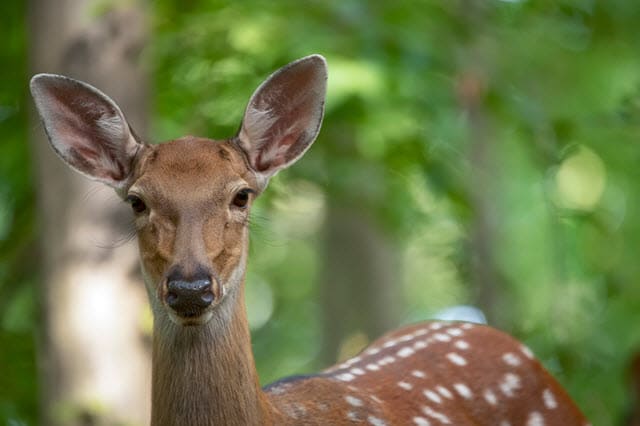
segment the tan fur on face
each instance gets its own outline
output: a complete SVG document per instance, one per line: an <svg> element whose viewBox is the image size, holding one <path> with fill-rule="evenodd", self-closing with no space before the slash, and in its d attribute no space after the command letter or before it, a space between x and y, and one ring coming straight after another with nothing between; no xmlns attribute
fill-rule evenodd
<svg viewBox="0 0 640 426"><path fill-rule="evenodd" d="M148 209L136 218L136 223L143 266L147 276L146 284L154 307L162 307L166 288L166 276L174 268L180 268L187 277L204 268L211 276L217 305L224 295L238 285L239 280L234 273L240 264L246 247L249 205L244 209L231 205L238 191L247 188L258 192L254 174L248 168L242 155L230 141L214 141L202 138L185 137L165 144L146 147L140 158L139 165L128 194L142 198Z"/></svg>

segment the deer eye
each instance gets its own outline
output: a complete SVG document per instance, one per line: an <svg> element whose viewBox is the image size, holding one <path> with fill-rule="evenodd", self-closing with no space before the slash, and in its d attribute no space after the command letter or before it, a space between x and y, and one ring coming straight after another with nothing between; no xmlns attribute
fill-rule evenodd
<svg viewBox="0 0 640 426"><path fill-rule="evenodd" d="M233 206L240 208L246 208L247 205L250 197L250 193L255 192L247 187L246 189L239 190L234 197L233 202L232 201Z"/></svg>
<svg viewBox="0 0 640 426"><path fill-rule="evenodd" d="M144 212L147 208L147 207L143 200L137 196L133 195L129 195L128 197L127 195L126 201L130 204L132 209L135 214L139 214Z"/></svg>

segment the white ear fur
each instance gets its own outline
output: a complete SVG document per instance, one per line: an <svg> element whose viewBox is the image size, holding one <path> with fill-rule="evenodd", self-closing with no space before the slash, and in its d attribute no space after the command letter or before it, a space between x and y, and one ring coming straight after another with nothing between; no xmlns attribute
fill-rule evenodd
<svg viewBox="0 0 640 426"><path fill-rule="evenodd" d="M265 185L269 178L301 157L311 145L317 136L323 118L327 76L327 67L325 59L319 55L311 55L293 62L278 70L259 86L252 96L246 109L241 128L236 138L238 144L245 154L251 167L255 171L258 178Z"/></svg>
<svg viewBox="0 0 640 426"><path fill-rule="evenodd" d="M122 112L115 102L99 90L85 83L63 76L48 74L38 74L32 78L30 85L32 95L42 120L51 145L56 153L73 169L90 178L104 183L120 190L125 186L132 170L133 160L138 150L142 145L136 141Z"/></svg>

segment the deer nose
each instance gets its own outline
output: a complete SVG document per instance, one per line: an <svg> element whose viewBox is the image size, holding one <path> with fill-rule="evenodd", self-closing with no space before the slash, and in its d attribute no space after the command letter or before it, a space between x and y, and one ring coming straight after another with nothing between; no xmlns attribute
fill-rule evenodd
<svg viewBox="0 0 640 426"><path fill-rule="evenodd" d="M189 281L182 279L172 279L167 282L167 291L165 300L168 306L174 310L179 315L183 317L194 317L200 315L205 309L211 305L215 298L212 288L212 281L208 278Z"/></svg>

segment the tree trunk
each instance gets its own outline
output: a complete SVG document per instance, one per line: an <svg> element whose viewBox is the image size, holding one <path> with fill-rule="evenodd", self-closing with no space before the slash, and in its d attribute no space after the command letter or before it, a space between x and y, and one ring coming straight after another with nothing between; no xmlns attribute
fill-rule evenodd
<svg viewBox="0 0 640 426"><path fill-rule="evenodd" d="M150 355L149 340L142 326L146 300L137 262L137 248L134 241L115 247L131 231L127 209L112 191L91 182L66 168L49 147L42 127L34 122L31 139L37 186L37 198L40 215L43 319L41 350L42 372L42 420L45 425L81 425L148 424L150 409ZM104 10L104 3L94 0L31 0L29 15L30 41L30 68L32 72L59 73L85 81L101 89L116 101L138 133L144 135L147 126L146 77L140 63L140 53L145 41L146 26L140 3L125 1L126 6Z"/></svg>
<svg viewBox="0 0 640 426"><path fill-rule="evenodd" d="M354 156L358 155L354 145L354 130L349 118L359 115L365 107L359 99L353 99L342 105L343 111L333 111L333 125L324 130L321 146L332 163L328 184L326 213L323 230L324 247L319 289L321 304L323 341L320 359L325 365L355 354L371 340L399 325L399 314L403 293L399 250L373 213L370 206L380 202L365 194L364 188L372 184L368 179L376 180L376 174L384 172L373 167L358 178L346 179L339 171L352 167L366 167L366 163L354 166ZM350 342L342 348L348 337Z"/></svg>
<svg viewBox="0 0 640 426"><path fill-rule="evenodd" d="M362 333L370 340L397 326L397 314L401 292L401 280L398 276L398 257L387 237L365 213L329 197L325 229L325 264L320 291L322 295L324 336L322 362L333 363L339 355L340 347L346 337L355 333ZM352 347L345 355L353 355L362 347Z"/></svg>
<svg viewBox="0 0 640 426"><path fill-rule="evenodd" d="M470 167L469 192L469 203L474 215L470 221L469 242L470 261L469 279L474 295L474 303L484 312L489 324L500 327L505 325L504 315L501 311L501 297L502 277L497 267L495 255L496 233L495 189L497 185L495 143L490 115L486 101L491 69L491 55L487 54L479 36L485 34L486 16L491 10L493 6L481 0L474 0L460 4L459 13L460 20L469 31L461 42L462 51L457 78L457 92L459 104L467 119L469 136L467 156Z"/></svg>

